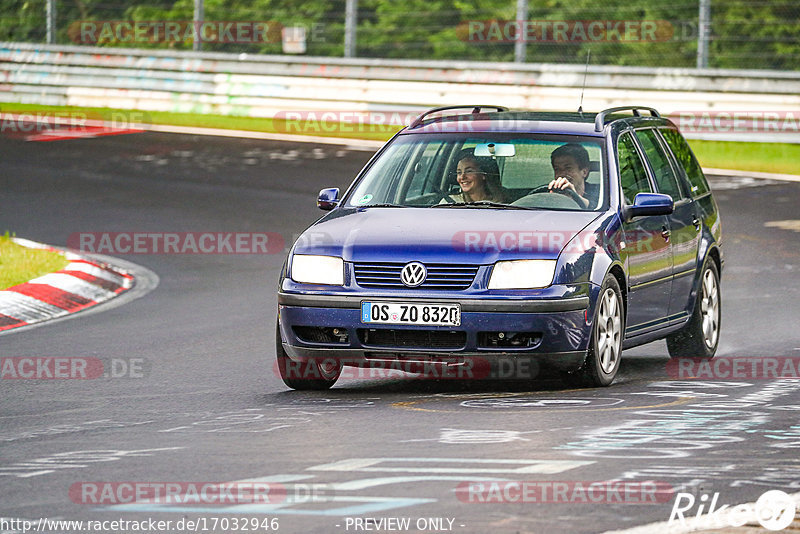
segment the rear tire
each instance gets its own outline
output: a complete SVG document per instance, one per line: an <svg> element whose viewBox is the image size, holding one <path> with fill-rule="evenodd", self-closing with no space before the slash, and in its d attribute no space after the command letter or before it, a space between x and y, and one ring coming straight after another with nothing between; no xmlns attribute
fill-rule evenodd
<svg viewBox="0 0 800 534"><path fill-rule="evenodd" d="M276 356L278 369L283 382L289 387L296 390L326 390L333 386L340 376L342 367L334 358L328 358L320 362L315 360L309 360L302 362L296 362L290 359L283 348L279 322L276 320Z"/></svg>
<svg viewBox="0 0 800 534"><path fill-rule="evenodd" d="M625 325L624 308L619 284L613 275L608 274L601 287L586 359L580 369L572 373L566 373L562 374L563 381L572 387L602 387L610 385L613 381L618 371L620 364Z"/></svg>
<svg viewBox="0 0 800 534"><path fill-rule="evenodd" d="M667 337L667 346L670 357L675 358L692 357L708 359L713 358L718 347L721 318L721 296L718 271L714 260L709 257L701 277L694 311L688 323L679 331Z"/></svg>

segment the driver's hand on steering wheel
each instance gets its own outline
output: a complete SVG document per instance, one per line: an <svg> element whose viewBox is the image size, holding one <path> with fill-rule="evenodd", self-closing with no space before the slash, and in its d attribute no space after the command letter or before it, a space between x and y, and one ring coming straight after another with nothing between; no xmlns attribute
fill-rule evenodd
<svg viewBox="0 0 800 534"><path fill-rule="evenodd" d="M578 197L585 203L584 207L587 207L589 205L589 201L579 194L575 188L573 183L565 176L560 176L551 181L547 187L551 190L559 190L570 189L575 192Z"/></svg>

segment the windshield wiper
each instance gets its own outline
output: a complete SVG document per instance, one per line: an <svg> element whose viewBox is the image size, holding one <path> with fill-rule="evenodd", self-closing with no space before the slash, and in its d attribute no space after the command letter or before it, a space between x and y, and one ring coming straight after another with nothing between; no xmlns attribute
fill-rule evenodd
<svg viewBox="0 0 800 534"><path fill-rule="evenodd" d="M536 208L526 207L487 201L477 201L472 203L459 202L451 203L435 204L429 207L433 208L452 207L457 207L480 208L486 207L506 209L516 209L521 210L538 209Z"/></svg>
<svg viewBox="0 0 800 534"><path fill-rule="evenodd" d="M381 203L379 204L367 204L356 206L358 208L365 208L382 207L401 208L405 208L410 206L408 206L389 203Z"/></svg>

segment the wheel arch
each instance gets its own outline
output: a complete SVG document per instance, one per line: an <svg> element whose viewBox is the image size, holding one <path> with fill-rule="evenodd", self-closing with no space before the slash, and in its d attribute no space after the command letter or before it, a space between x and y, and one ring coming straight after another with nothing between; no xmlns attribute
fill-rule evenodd
<svg viewBox="0 0 800 534"><path fill-rule="evenodd" d="M718 247L713 244L709 249L707 253L707 257L710 257L715 263L717 269L717 273L721 281L722 271L722 267L721 256L720 251Z"/></svg>
<svg viewBox="0 0 800 534"><path fill-rule="evenodd" d="M621 290L624 312L624 317L627 323L628 301L628 285L624 266L620 259L611 257L606 254L598 254L595 258L592 268L592 284L598 292L603 281L609 275L614 276ZM596 310L596 302L594 306Z"/></svg>
<svg viewBox="0 0 800 534"><path fill-rule="evenodd" d="M627 324L628 298L628 288L624 272L620 264L614 263L607 273L614 276L618 283L622 294L622 300L625 314L624 316Z"/></svg>

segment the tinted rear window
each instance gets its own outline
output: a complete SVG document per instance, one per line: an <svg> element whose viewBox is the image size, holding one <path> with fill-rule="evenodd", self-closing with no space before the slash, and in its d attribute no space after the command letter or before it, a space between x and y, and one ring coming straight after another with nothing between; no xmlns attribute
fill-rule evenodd
<svg viewBox="0 0 800 534"><path fill-rule="evenodd" d="M654 178L659 192L668 195L675 201L681 200L681 194L679 186L669 158L659 142L654 129L636 130L636 135L639 140L654 173Z"/></svg>
<svg viewBox="0 0 800 534"><path fill-rule="evenodd" d="M637 193L652 192L645 168L630 134L626 133L618 139L618 165L621 184L625 200L628 205L632 205Z"/></svg>
<svg viewBox="0 0 800 534"><path fill-rule="evenodd" d="M704 194L709 191L709 187L699 164L686 141L678 131L673 129L660 129L661 133L675 156L679 164L682 166L691 187L691 196L696 197Z"/></svg>

